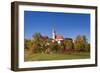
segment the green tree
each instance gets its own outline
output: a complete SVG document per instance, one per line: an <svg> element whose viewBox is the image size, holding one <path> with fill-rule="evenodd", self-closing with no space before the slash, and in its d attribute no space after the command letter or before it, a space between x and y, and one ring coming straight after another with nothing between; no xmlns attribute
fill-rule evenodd
<svg viewBox="0 0 100 73"><path fill-rule="evenodd" d="M37 32L38 33L34 33L32 36L34 41L35 40L39 41L41 39L42 35L41 34Z"/></svg>
<svg viewBox="0 0 100 73"><path fill-rule="evenodd" d="M86 43L88 44L85 44L85 50L86 52L90 52L90 44Z"/></svg>
<svg viewBox="0 0 100 73"><path fill-rule="evenodd" d="M56 42L55 42L51 44L50 47L52 52L54 53L58 53L59 47L58 43Z"/></svg>

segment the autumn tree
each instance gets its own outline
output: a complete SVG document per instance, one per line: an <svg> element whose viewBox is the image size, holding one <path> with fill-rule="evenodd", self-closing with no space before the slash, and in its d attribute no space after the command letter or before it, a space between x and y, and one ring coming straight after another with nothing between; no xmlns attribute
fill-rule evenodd
<svg viewBox="0 0 100 73"><path fill-rule="evenodd" d="M49 38L47 37L49 36L43 36L39 33L35 33L34 35L33 33L33 47L34 51L37 51L39 53L45 53L46 49L47 49L50 42ZM35 45L35 50L34 48Z"/></svg>
<svg viewBox="0 0 100 73"><path fill-rule="evenodd" d="M78 35L74 41L74 46L75 50L80 51L86 51L88 42L87 41L86 36L84 35L82 36ZM88 46L89 48L89 45Z"/></svg>
<svg viewBox="0 0 100 73"><path fill-rule="evenodd" d="M36 52L40 53L42 50L41 51L41 46L42 40L41 42L42 35L39 33L34 33L32 37L33 37L32 40L32 48L34 53L38 53Z"/></svg>
<svg viewBox="0 0 100 73"><path fill-rule="evenodd" d="M66 49L73 49L73 41L71 40L65 40L64 43Z"/></svg>
<svg viewBox="0 0 100 73"><path fill-rule="evenodd" d="M41 41L41 47L42 53L45 53L46 49L49 47L50 41L48 37L46 36L42 36Z"/></svg>
<svg viewBox="0 0 100 73"><path fill-rule="evenodd" d="M63 52L65 48L64 42L63 42L59 44L58 45L58 49L59 47L58 51L59 53L63 53Z"/></svg>
<svg viewBox="0 0 100 73"><path fill-rule="evenodd" d="M24 52L25 56L27 56L32 53L32 44L31 40L27 39L24 39Z"/></svg>
<svg viewBox="0 0 100 73"><path fill-rule="evenodd" d="M24 40L25 44L24 42L24 48L28 50L30 50L32 42L31 44L31 40L25 39Z"/></svg>

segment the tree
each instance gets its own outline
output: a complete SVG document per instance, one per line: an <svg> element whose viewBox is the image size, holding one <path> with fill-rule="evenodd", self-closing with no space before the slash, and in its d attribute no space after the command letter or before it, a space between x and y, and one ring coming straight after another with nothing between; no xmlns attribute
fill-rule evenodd
<svg viewBox="0 0 100 73"><path fill-rule="evenodd" d="M73 49L73 41L71 40L65 40L64 43L66 49Z"/></svg>
<svg viewBox="0 0 100 73"><path fill-rule="evenodd" d="M38 42L41 38L43 36L39 33L34 33L32 36L34 40L38 40Z"/></svg>
<svg viewBox="0 0 100 73"><path fill-rule="evenodd" d="M74 43L75 50L80 51L85 51L86 48L88 43L85 35L82 36L78 35L75 40ZM89 46L89 45L88 44L88 46Z"/></svg>
<svg viewBox="0 0 100 73"><path fill-rule="evenodd" d="M40 53L41 52L41 48L36 44L34 44L33 43L31 52L34 53Z"/></svg>
<svg viewBox="0 0 100 73"><path fill-rule="evenodd" d="M32 42L32 49L33 53L40 53L42 51L41 46L41 44L42 40L41 42L42 36L40 33L34 33L32 37L33 37Z"/></svg>
<svg viewBox="0 0 100 73"><path fill-rule="evenodd" d="M63 53L63 52L65 48L64 42L63 42L59 44L58 45L58 53Z"/></svg>
<svg viewBox="0 0 100 73"><path fill-rule="evenodd" d="M41 46L42 51L44 54L46 50L49 46L50 42L49 43L49 38L46 36L42 36L41 43L42 41Z"/></svg>
<svg viewBox="0 0 100 73"><path fill-rule="evenodd" d="M82 38L84 43L87 43L87 39L85 35L83 35Z"/></svg>
<svg viewBox="0 0 100 73"><path fill-rule="evenodd" d="M35 50L39 51L37 52L40 53L45 53L45 52L48 47L48 45L50 41L48 37L49 36L43 36L39 33L35 33L34 35L33 33L33 45L38 46L38 48L37 46Z"/></svg>
<svg viewBox="0 0 100 73"><path fill-rule="evenodd" d="M27 55L31 54L32 47L32 43L31 40L27 39L24 39L24 52L25 56L29 56Z"/></svg>
<svg viewBox="0 0 100 73"><path fill-rule="evenodd" d="M79 35L78 35L75 40L74 43L75 50L80 51L83 47L83 43L82 45L83 40L82 42L82 37Z"/></svg>
<svg viewBox="0 0 100 73"><path fill-rule="evenodd" d="M24 40L25 44L24 42L24 48L28 50L30 50L32 42L31 44L31 40L25 39Z"/></svg>
<svg viewBox="0 0 100 73"><path fill-rule="evenodd" d="M59 46L57 42L55 42L50 45L51 50L53 53L57 53L59 49Z"/></svg>
<svg viewBox="0 0 100 73"><path fill-rule="evenodd" d="M90 52L90 44L86 43L88 44L85 44L85 50L86 52Z"/></svg>

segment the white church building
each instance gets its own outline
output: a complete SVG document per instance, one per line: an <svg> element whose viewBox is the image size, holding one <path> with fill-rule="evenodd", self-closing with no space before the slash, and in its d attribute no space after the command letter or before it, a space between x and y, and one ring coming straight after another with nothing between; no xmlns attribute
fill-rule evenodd
<svg viewBox="0 0 100 73"><path fill-rule="evenodd" d="M52 40L53 38L52 42L57 42L59 45L64 39L62 35L58 35L55 30L54 28L52 31Z"/></svg>

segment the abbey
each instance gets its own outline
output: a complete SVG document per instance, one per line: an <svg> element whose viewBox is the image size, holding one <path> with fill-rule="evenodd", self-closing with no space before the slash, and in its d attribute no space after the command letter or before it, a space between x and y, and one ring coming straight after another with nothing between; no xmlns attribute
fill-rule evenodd
<svg viewBox="0 0 100 73"><path fill-rule="evenodd" d="M59 44L65 40L69 40L74 41L70 38L65 38L61 35L57 34L55 29L53 27L52 34L52 42L57 42Z"/></svg>
<svg viewBox="0 0 100 73"><path fill-rule="evenodd" d="M52 42L56 42L60 43L64 40L63 36L56 34L55 28L54 30L53 28L52 35L52 40L53 38Z"/></svg>

